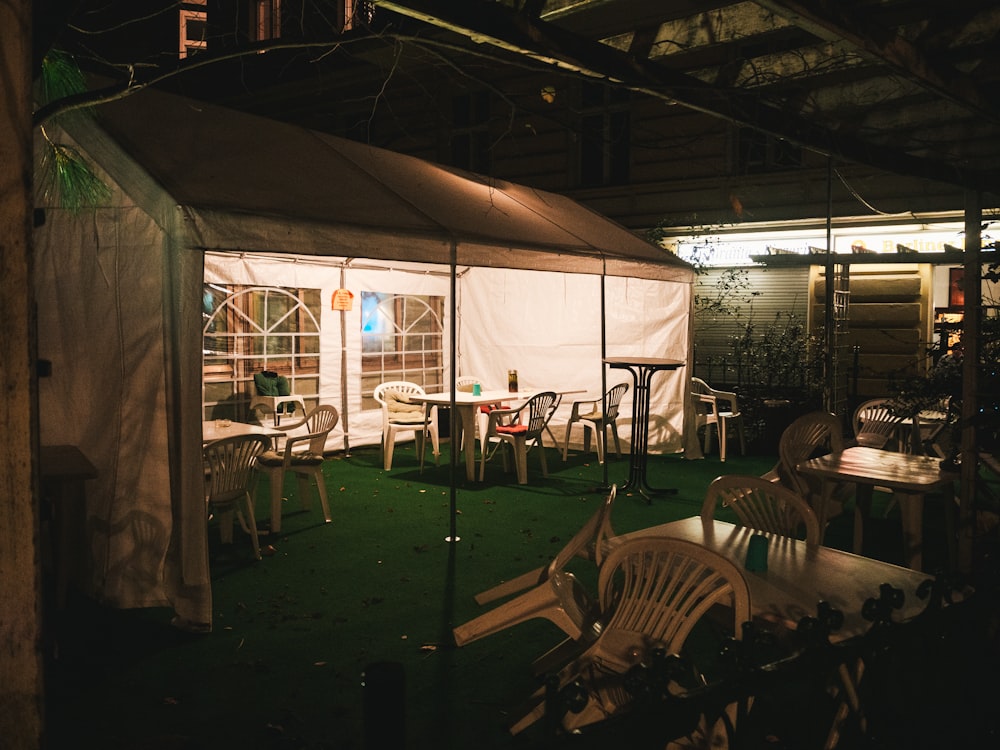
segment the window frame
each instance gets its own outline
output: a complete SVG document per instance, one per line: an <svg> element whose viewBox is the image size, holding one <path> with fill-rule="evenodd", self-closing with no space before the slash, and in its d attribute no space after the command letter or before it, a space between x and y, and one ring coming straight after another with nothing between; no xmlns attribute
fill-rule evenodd
<svg viewBox="0 0 1000 750"><path fill-rule="evenodd" d="M360 365L362 409L379 408L372 395L376 386L384 381L404 380L416 383L431 393L443 390L445 374L445 295L417 295L370 291L362 291L361 296L361 361ZM373 313L366 313L369 297L375 297L377 301L374 314L380 314L386 325L377 327L377 331L365 332ZM375 338L382 340L377 348L370 345Z"/></svg>
<svg viewBox="0 0 1000 750"><path fill-rule="evenodd" d="M321 327L322 289L210 283L205 282L204 287L206 299L221 292L225 293L211 311L204 310L202 376L202 407L205 420L219 415L233 419L248 418L249 401L254 392L253 375L263 369L271 369L288 378L291 392L305 397L307 409L318 401L321 369L322 332ZM210 331L212 325L221 315L225 321L224 329L218 332ZM210 345L229 339L225 351L211 352ZM270 305L273 297L291 301L276 308ZM293 331L277 330L287 326L290 317L294 322ZM226 399L211 396L213 391ZM259 302L250 295L261 295ZM271 346L274 339L279 342L277 347ZM287 339L287 348L281 344Z"/></svg>

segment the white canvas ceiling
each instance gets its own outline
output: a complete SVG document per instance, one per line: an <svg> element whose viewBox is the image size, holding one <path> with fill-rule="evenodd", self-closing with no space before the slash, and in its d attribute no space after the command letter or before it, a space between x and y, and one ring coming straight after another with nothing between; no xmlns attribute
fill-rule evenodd
<svg viewBox="0 0 1000 750"><path fill-rule="evenodd" d="M673 255L564 196L445 167L356 142L157 92L145 91L99 109L103 129L181 209L193 244L204 250L243 250L447 263L454 244L456 264L561 271L690 281L691 268ZM84 144L91 152L102 145L91 141Z"/></svg>

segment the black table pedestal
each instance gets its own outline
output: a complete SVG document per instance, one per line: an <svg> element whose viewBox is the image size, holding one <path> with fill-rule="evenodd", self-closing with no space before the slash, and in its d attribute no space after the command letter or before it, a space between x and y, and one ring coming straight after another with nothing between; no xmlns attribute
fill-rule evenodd
<svg viewBox="0 0 1000 750"><path fill-rule="evenodd" d="M647 482L648 441L650 408L651 380L655 372L675 370L684 365L683 361L655 358L605 358L604 363L615 369L628 370L632 375L634 383L633 412L631 431L631 447L629 459L629 479L619 488L626 491L637 490L649 504L653 495L676 494L677 488L654 488Z"/></svg>

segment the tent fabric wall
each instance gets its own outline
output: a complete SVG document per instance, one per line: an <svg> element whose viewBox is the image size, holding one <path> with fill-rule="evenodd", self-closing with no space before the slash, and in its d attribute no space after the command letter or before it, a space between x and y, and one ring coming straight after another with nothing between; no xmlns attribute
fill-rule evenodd
<svg viewBox="0 0 1000 750"><path fill-rule="evenodd" d="M292 256L327 256L333 280L323 299L340 287L340 263L346 263L347 288L449 295L452 252L460 266L458 350L463 367L483 367L482 377L503 379L510 366L529 376L599 392L600 277L608 274L608 353L687 358L687 321L694 275L691 267L567 198L441 167L290 126L147 90L101 107L97 119L77 118L46 134L76 147L112 189L111 198L94 209L73 214L39 184L35 200L47 220L35 230L39 357L53 361L53 375L39 383L39 410L43 444L77 444L98 468L98 478L88 482L83 532L87 545L80 586L97 599L120 607L173 606L181 625L211 627L211 596L201 454L202 283L214 273L213 249L236 253L226 261L235 278L268 285L314 286L314 269ZM340 408L339 355L345 354L348 374L360 372L360 321L349 316L343 345L337 337L340 323L325 309L321 325L335 334L324 350L323 396ZM683 403L680 381L674 377L654 392L654 412L670 415L654 428L654 444L675 450ZM358 442L378 442L378 412L360 410L356 385L348 383L347 415ZM546 345L518 346L516 338L528 331L542 332ZM280 263L260 256L266 252L287 256ZM551 273L541 281L528 271Z"/></svg>
<svg viewBox="0 0 1000 750"><path fill-rule="evenodd" d="M171 304L171 292L186 283L189 291L200 289L200 254L192 253L174 269L166 236L141 209L125 203L78 216L52 206L46 209L46 223L35 232L35 271L38 307L39 358L52 362L52 374L39 381L40 435L42 445L77 445L98 469L98 477L87 483L86 504L80 513L83 559L75 561L76 586L112 605L122 607L170 606L182 617L204 623L210 615L204 505L174 507L172 492L202 498L201 477L174 473L180 462L172 459L171 435L179 446L192 441L200 456L200 423L185 441L177 420L175 372L165 367L175 353L173 328L177 318ZM197 526L202 534L179 532Z"/></svg>
<svg viewBox="0 0 1000 750"><path fill-rule="evenodd" d="M461 276L459 346L460 374L476 374L487 379L491 386L504 387L507 369L517 369L521 384L543 388L553 386L582 390L592 398L601 395L601 276L481 268L476 266ZM607 356L656 356L687 360L688 351L687 322L692 286L657 280L605 277L605 322L607 333ZM684 398L683 379L678 373L654 379L651 397L650 449L654 452L673 452L680 449ZM622 407L619 429L626 444L630 438L632 393L630 373L610 369L606 375L608 386L627 381L631 387ZM558 425L568 418L572 400L585 394L567 395L553 422Z"/></svg>
<svg viewBox="0 0 1000 750"><path fill-rule="evenodd" d="M404 270L387 265L383 268L355 267L344 258L269 256L240 253L207 253L205 257L205 281L209 283L321 289L320 385L319 402L333 405L349 419L342 419L329 438L328 445L331 450L343 445L344 422L348 424L350 445L379 444L381 435L381 413L373 410L363 411L359 389L360 377L350 378L347 384L347 404L342 399L341 355L345 356L347 372L359 375L361 368L361 291L372 291L405 294L448 296L450 284L447 267L428 266L422 270ZM332 294L341 286L341 268L345 269L346 286L354 295L353 310L344 312L331 310ZM346 338L342 347L340 315L346 316Z"/></svg>
<svg viewBox="0 0 1000 750"><path fill-rule="evenodd" d="M598 395L601 391L601 276L473 267L458 272L458 374L477 374L491 387L505 387L507 369L518 369L522 387L557 387ZM350 446L379 444L381 433L380 413L363 409L360 392L360 293L364 291L449 296L448 267L430 264L408 264L406 269L366 260L361 268L345 259L271 256L242 253L206 253L206 283L319 288L325 305L322 312L320 400L349 415ZM605 280L608 356L661 356L687 360L687 325L691 286L662 281L611 277ZM679 450L682 430L683 377L677 374L654 379L650 449L668 452ZM343 280L356 299L352 312L333 312L328 302ZM342 400L340 314L346 315L347 404ZM627 396L619 426L626 443L629 439L631 398ZM568 419L570 402L581 395L568 395L552 422L556 426ZM607 375L609 385L631 379L628 373L614 370ZM336 432L330 436L331 449L343 440ZM447 354L445 380L450 378Z"/></svg>

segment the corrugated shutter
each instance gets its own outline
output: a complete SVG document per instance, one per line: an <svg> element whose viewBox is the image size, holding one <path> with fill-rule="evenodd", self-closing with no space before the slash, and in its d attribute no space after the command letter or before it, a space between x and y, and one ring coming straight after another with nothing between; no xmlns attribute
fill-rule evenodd
<svg viewBox="0 0 1000 750"><path fill-rule="evenodd" d="M730 342L750 321L757 326L765 326L773 322L779 314L793 313L804 325L807 321L809 306L809 268L753 268L740 269L745 278L745 292L737 290L727 297L722 306L735 310L738 315L724 315L696 309L694 320L694 343L695 375L706 378L716 386L733 381L733 377L726 370L724 362L731 354ZM726 269L710 269L696 276L695 295L711 300L720 298L720 284L726 283Z"/></svg>

